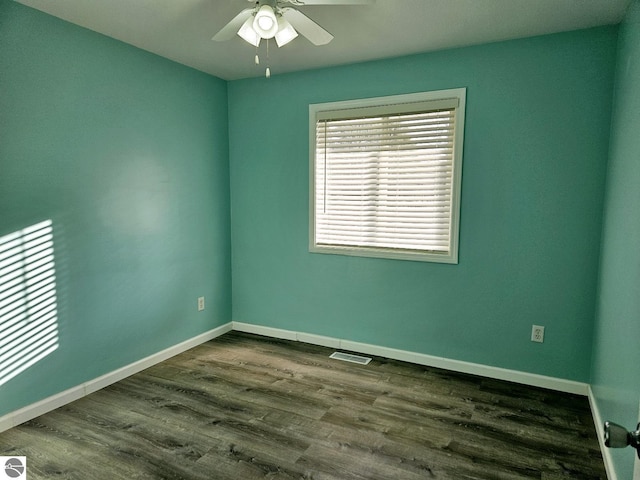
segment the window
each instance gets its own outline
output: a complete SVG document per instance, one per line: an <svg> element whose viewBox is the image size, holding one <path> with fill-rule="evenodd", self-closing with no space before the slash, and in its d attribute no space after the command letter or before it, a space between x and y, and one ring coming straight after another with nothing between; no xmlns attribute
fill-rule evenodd
<svg viewBox="0 0 640 480"><path fill-rule="evenodd" d="M458 240L463 134L466 88L350 101L310 105L310 252L392 258L449 263L458 263Z"/></svg>

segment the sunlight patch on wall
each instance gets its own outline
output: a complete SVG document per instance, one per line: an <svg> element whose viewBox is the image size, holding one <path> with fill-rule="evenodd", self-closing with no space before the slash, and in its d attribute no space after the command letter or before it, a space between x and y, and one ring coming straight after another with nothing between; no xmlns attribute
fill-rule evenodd
<svg viewBox="0 0 640 480"><path fill-rule="evenodd" d="M52 221L47 220L0 238L0 385L5 383L42 359L58 348L58 328L56 286Z"/></svg>

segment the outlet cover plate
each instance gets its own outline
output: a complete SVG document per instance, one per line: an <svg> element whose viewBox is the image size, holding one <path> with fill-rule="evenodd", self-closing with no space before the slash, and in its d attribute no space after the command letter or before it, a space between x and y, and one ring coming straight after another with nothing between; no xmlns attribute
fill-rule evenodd
<svg viewBox="0 0 640 480"><path fill-rule="evenodd" d="M534 325L532 326L531 341L534 342L543 343L544 341L544 333L545 327L543 326Z"/></svg>

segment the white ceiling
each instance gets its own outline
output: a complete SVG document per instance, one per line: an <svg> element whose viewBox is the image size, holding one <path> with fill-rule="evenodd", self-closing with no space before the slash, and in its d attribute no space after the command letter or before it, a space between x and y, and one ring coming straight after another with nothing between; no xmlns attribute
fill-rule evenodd
<svg viewBox="0 0 640 480"><path fill-rule="evenodd" d="M403 55L617 23L622 19L631 0L376 0L371 5L309 5L298 8L334 35L333 42L323 46L315 46L301 36L279 49L270 41L269 62L273 76L281 73ZM260 48L262 67L254 65L255 48L236 36L228 42L212 42L211 37L240 11L253 5L246 0L19 0L21 3L183 64L228 80L264 75L265 55L265 41Z"/></svg>

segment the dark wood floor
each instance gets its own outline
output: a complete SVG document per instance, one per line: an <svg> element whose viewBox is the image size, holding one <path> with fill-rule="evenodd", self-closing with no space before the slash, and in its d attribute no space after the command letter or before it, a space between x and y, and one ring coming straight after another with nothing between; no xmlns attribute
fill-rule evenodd
<svg viewBox="0 0 640 480"><path fill-rule="evenodd" d="M366 367L327 358L332 349L232 332L204 344L73 403L0 434L0 455L27 456L28 478L109 479L313 479L342 480L385 479L606 479L587 398L377 358Z"/></svg>

